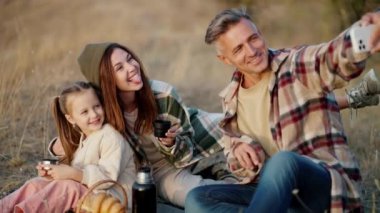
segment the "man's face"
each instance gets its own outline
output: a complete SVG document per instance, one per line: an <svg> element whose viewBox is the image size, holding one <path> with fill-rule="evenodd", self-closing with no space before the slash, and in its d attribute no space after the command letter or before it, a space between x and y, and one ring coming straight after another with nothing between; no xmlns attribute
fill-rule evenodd
<svg viewBox="0 0 380 213"><path fill-rule="evenodd" d="M262 72L267 69L268 65L268 52L265 41L261 34L256 27L252 22L246 19L242 18L237 24L233 25L223 34L219 37L215 44L218 52L218 58L228 65L233 65L240 71L244 74L258 74Z"/></svg>

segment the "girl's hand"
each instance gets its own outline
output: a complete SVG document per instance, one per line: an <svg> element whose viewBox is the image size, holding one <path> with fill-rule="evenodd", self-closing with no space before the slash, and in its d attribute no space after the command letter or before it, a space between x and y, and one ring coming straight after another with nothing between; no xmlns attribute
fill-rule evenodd
<svg viewBox="0 0 380 213"><path fill-rule="evenodd" d="M50 170L47 170L47 174L53 178L54 180L71 179L76 181L81 182L83 177L83 172L79 169L75 168L65 164L61 164L59 165L49 165Z"/></svg>
<svg viewBox="0 0 380 213"><path fill-rule="evenodd" d="M44 169L44 165L39 162L36 167L36 168L38 172L38 176L42 177L51 178L47 173L47 170Z"/></svg>
<svg viewBox="0 0 380 213"><path fill-rule="evenodd" d="M170 147L174 145L176 136L177 136L177 130L178 130L180 126L181 125L177 123L170 127L170 128L165 134L166 137L164 138L158 138L159 141L164 145L168 147Z"/></svg>

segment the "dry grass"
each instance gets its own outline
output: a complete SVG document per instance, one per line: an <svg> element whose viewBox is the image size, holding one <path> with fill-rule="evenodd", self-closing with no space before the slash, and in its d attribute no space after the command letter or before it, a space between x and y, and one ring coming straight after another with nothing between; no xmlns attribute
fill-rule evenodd
<svg viewBox="0 0 380 213"><path fill-rule="evenodd" d="M39 159L46 155L46 144L55 133L48 106L51 99L66 82L83 78L78 69L76 58L85 44L90 42L115 41L129 46L136 51L143 61L151 78L166 81L176 86L186 103L211 111L221 111L218 93L228 81L230 77L230 69L217 61L212 48L205 45L203 41L204 32L210 19L226 5L216 0L209 0L206 5L203 0L183 1L168 0L154 1L142 0L112 1L84 0L80 1L38 0L18 0L12 1L0 0L0 47L2 51L0 58L0 179L0 198L13 190L29 178L35 176L34 166ZM257 3L253 10L258 23L271 46L278 47L304 43L320 42L333 37L337 32L336 15L327 5L328 0L304 3L303 1L288 0L277 4ZM379 153L380 149L380 111L378 106L358 111L358 116L351 120L349 110L341 112L351 146L360 162L366 191L364 197L366 210L380 211L380 190L376 189L375 181L380 179ZM376 68L380 77L379 55L369 61L369 66ZM304 9L296 12L294 4Z"/></svg>

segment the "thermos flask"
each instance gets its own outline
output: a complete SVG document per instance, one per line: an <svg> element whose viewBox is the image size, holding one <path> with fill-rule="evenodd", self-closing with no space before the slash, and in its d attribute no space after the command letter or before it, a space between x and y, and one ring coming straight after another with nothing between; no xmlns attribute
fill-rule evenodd
<svg viewBox="0 0 380 213"><path fill-rule="evenodd" d="M137 178L132 188L132 212L135 213L156 213L157 209L157 200L156 187L152 176L150 167L141 167L138 172L137 174Z"/></svg>

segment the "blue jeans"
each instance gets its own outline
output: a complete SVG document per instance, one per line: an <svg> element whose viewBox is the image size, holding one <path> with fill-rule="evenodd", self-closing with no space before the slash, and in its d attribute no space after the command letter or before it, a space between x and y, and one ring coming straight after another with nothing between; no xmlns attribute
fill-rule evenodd
<svg viewBox="0 0 380 213"><path fill-rule="evenodd" d="M281 151L270 158L266 164L261 174L258 185L251 184L247 185L211 185L201 186L194 189L187 195L185 206L185 212L190 213L216 212L218 213L231 212L256 212L260 213L264 212L323 212L329 209L330 203L331 179L329 172L322 166L313 162L309 159L293 152Z"/></svg>
<svg viewBox="0 0 380 213"><path fill-rule="evenodd" d="M171 204L167 203L158 202L157 205L157 213L184 213L184 210L178 207Z"/></svg>

